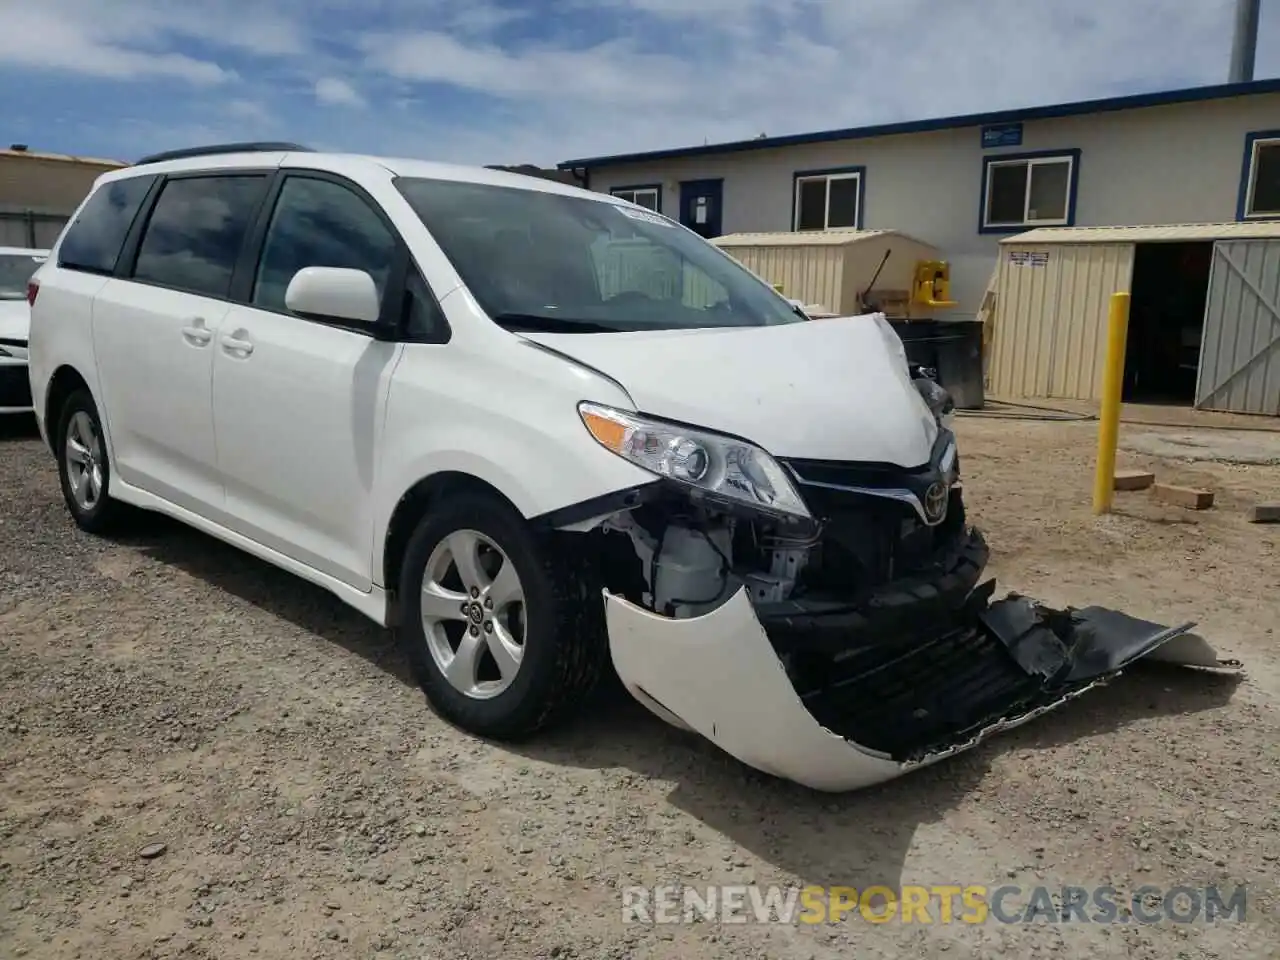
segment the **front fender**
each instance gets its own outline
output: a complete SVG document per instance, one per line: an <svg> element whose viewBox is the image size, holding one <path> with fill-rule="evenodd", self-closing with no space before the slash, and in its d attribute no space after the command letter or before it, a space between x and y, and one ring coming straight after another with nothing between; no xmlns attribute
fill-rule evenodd
<svg viewBox="0 0 1280 960"><path fill-rule="evenodd" d="M521 366L494 369L498 364L477 364L472 373L461 350L405 350L389 394L374 515L373 569L379 570L395 509L405 495L424 479L447 471L477 477L503 494L525 518L531 518L653 481L653 475L606 450L591 437L577 414L577 403L582 400L619 404L617 389L593 376L583 374L560 359L520 345L517 357Z"/></svg>

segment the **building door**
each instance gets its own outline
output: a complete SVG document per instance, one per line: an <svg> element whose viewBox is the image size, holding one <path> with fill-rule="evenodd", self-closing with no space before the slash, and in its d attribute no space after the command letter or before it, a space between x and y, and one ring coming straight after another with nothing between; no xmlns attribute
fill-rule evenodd
<svg viewBox="0 0 1280 960"><path fill-rule="evenodd" d="M1280 240L1249 240L1245 241L1220 241L1215 244L1204 321L1195 404L1197 408L1244 413L1280 415Z"/></svg>
<svg viewBox="0 0 1280 960"><path fill-rule="evenodd" d="M685 181L680 184L680 223L705 238L710 239L721 235L723 182L722 178L706 180Z"/></svg>

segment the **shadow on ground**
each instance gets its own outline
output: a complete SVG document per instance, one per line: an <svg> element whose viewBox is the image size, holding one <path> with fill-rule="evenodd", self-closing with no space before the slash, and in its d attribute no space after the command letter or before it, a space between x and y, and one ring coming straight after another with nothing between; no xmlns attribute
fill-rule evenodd
<svg viewBox="0 0 1280 960"><path fill-rule="evenodd" d="M669 785L668 802L762 860L811 884L863 886L898 883L907 854L918 827L939 821L982 781L993 759L1006 751L1047 749L1114 732L1130 724L1166 715L1189 715L1224 707L1239 681L1236 676L1143 664L1113 682L1019 729L998 736L970 752L883 785L850 794L821 794L750 770L699 737L668 727L630 698L614 678L603 686L583 719L524 744L494 746L537 761L565 767L626 773ZM413 684L390 635L324 591L222 543L159 516L147 516L125 541L151 558L179 568L329 642L337 644L378 665L403 684ZM690 882L744 882L727 846L724 870L714 877L684 878ZM627 817L625 796L616 816Z"/></svg>
<svg viewBox="0 0 1280 960"><path fill-rule="evenodd" d="M898 883L908 849L919 826L939 821L983 779L994 758L1009 750L1046 749L1112 733L1132 723L1166 715L1190 715L1224 707L1241 679L1235 675L1142 664L1114 681L1018 729L997 736L972 751L879 786L848 794L822 794L749 770L702 739L646 718L644 709L619 690L620 696L587 720L526 745L510 748L542 761L568 766L629 769L645 777L672 782L669 802L763 859L813 884L865 886Z"/></svg>
<svg viewBox="0 0 1280 960"><path fill-rule="evenodd" d="M163 515L140 512L131 518L129 532L116 538L119 543L133 547L146 557L179 569L331 643L336 644L373 663L405 685L416 686L389 630L383 629L328 592L274 566Z"/></svg>

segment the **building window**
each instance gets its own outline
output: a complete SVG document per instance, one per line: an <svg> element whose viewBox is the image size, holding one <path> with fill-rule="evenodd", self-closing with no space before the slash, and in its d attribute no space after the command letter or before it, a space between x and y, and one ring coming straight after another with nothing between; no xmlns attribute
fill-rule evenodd
<svg viewBox="0 0 1280 960"><path fill-rule="evenodd" d="M643 185L641 186L615 188L610 191L611 195L657 212L661 212L660 207L661 187L657 185Z"/></svg>
<svg viewBox="0 0 1280 960"><path fill-rule="evenodd" d="M861 227L864 167L834 170L798 172L794 176L794 200L793 229L798 231Z"/></svg>
<svg viewBox="0 0 1280 960"><path fill-rule="evenodd" d="M984 164L983 199L981 229L997 231L1039 226L1068 226L1074 221L1074 203L1078 169L1079 151L1063 153L989 157Z"/></svg>
<svg viewBox="0 0 1280 960"><path fill-rule="evenodd" d="M1247 137L1241 191L1241 208L1238 212L1238 219L1280 218L1280 131L1250 133Z"/></svg>

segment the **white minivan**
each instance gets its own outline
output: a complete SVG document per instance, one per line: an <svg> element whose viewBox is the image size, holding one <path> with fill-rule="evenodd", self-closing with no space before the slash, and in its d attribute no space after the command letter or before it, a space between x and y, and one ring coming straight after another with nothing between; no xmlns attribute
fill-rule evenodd
<svg viewBox="0 0 1280 960"><path fill-rule="evenodd" d="M29 366L35 410L75 523L97 533L126 520L128 507L160 511L322 586L396 633L432 706L472 733L506 740L530 735L578 705L611 663L630 692L660 717L701 734L751 766L822 789L842 790L889 778L1060 703L1184 632L1093 609L1062 614L1017 597L991 603L983 538L965 522L955 438L943 424L935 385L912 381L901 341L880 315L813 320L713 245L662 215L612 197L509 172L316 152L285 144L237 145L164 154L100 177L33 281ZM1178 657L1211 661L1213 651L1183 635Z"/></svg>

